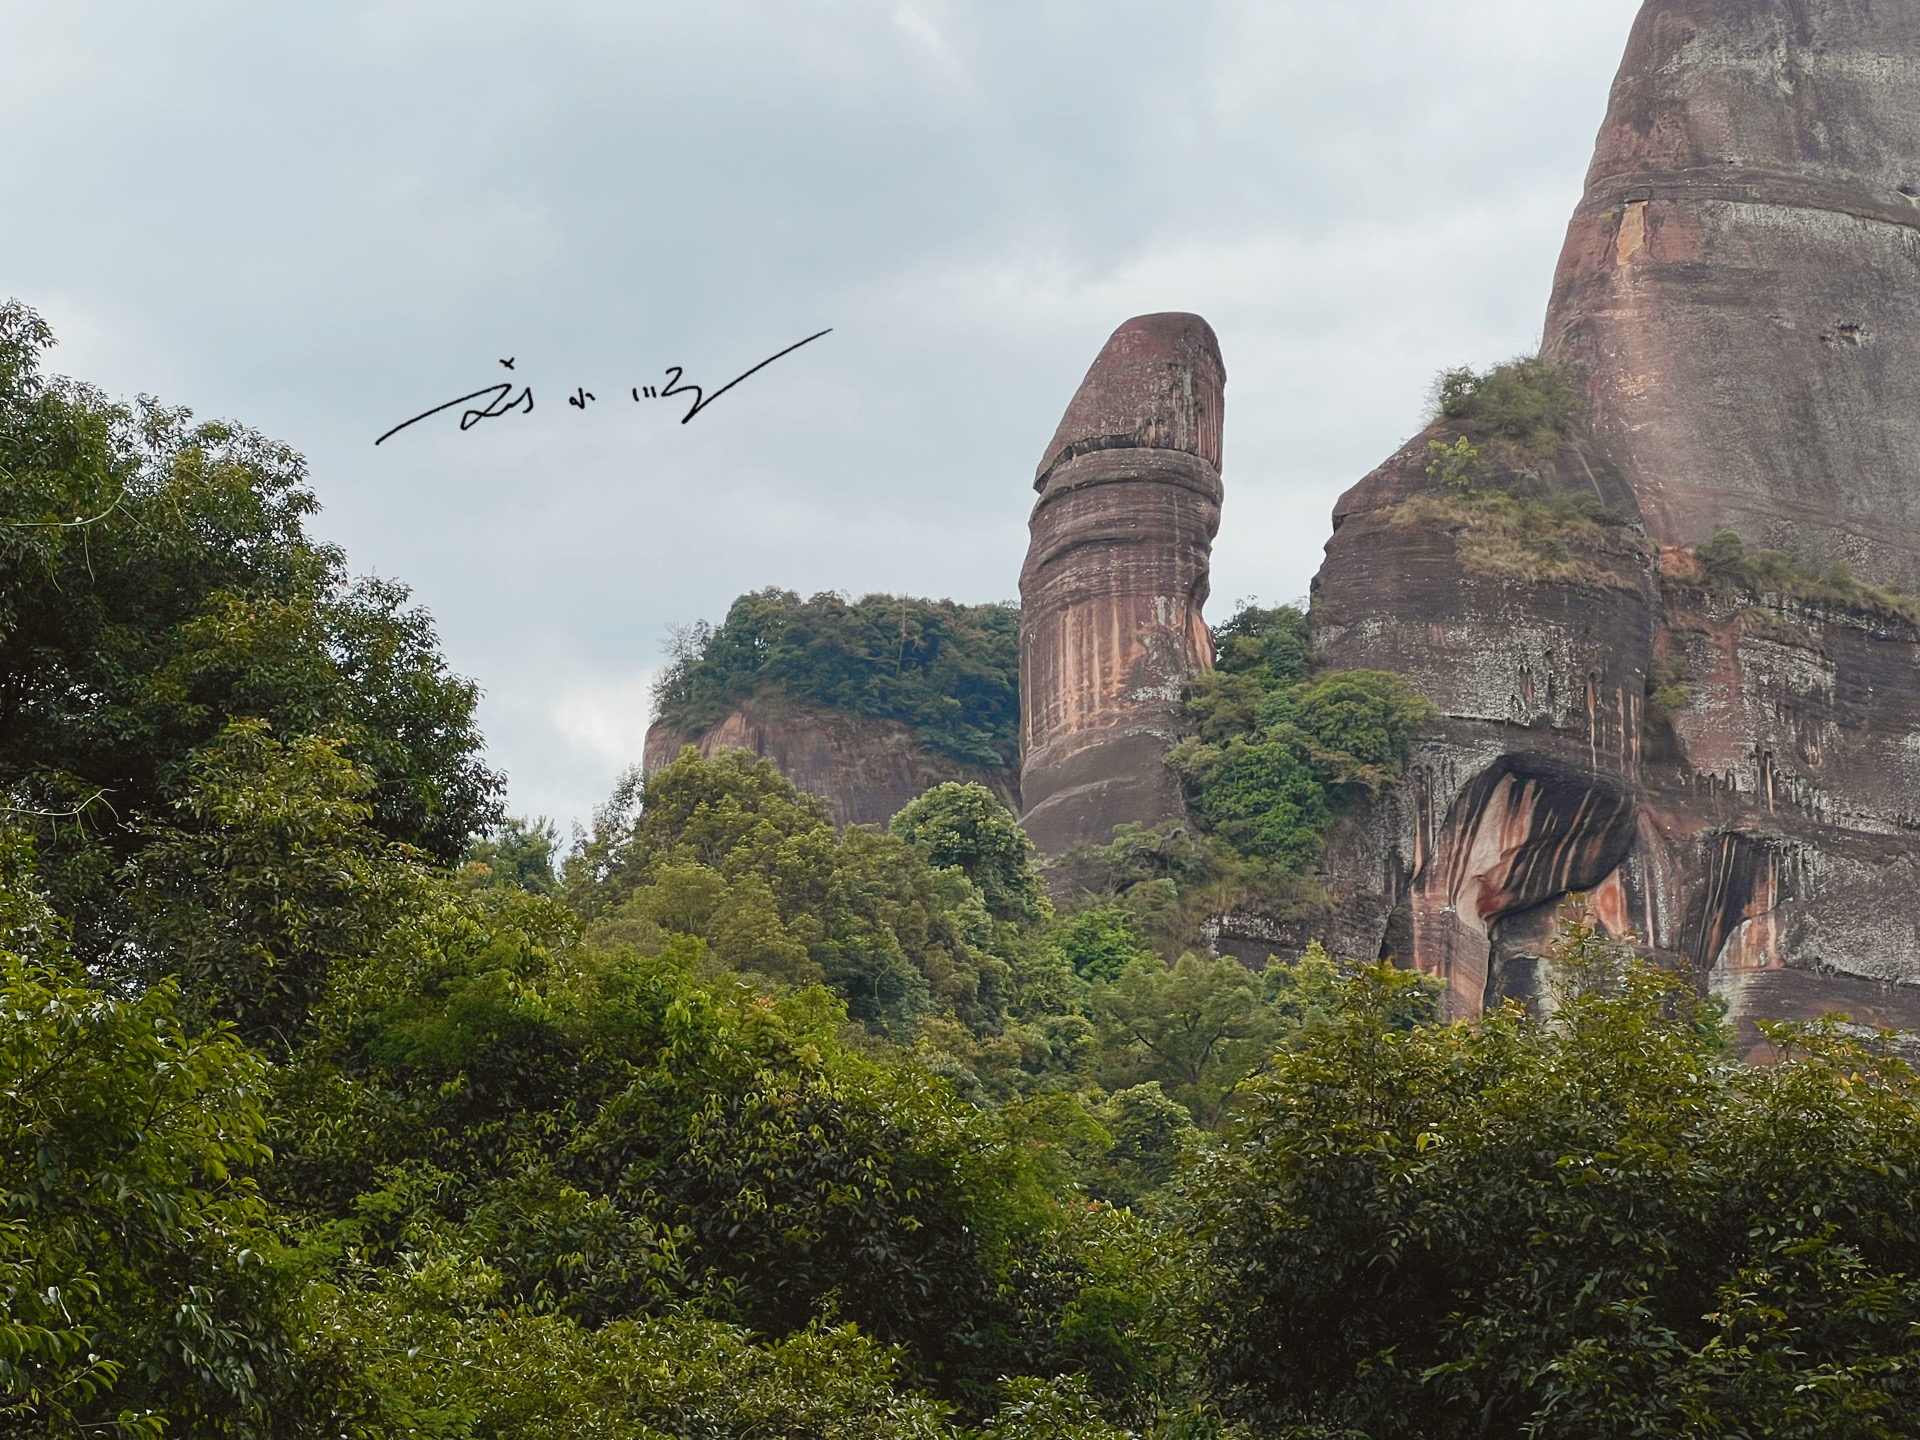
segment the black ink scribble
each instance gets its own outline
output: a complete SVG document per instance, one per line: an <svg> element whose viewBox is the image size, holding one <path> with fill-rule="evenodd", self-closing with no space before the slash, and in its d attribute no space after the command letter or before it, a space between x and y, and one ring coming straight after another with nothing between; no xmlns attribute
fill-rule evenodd
<svg viewBox="0 0 1920 1440"><path fill-rule="evenodd" d="M531 414L535 406L530 387L523 387L515 398L511 381L483 388L436 406L394 426L375 440L376 447L402 430L442 412L485 398L485 405L462 410L458 427L464 432L483 419L494 418L519 410ZM668 383L663 386L631 387L633 400L693 395L691 406L679 422L684 425L716 399L768 365L831 332L831 326L775 353L708 394L703 387L683 380L684 366L667 366ZM566 399L569 405L583 411L598 397L580 387ZM513 371L517 356L497 359L501 366Z"/></svg>
<svg viewBox="0 0 1920 1440"><path fill-rule="evenodd" d="M534 407L530 387L523 387L520 399L508 399L512 387L510 382L493 388L502 392L498 398L483 409L463 411L460 422L460 428L463 432L482 419L495 417L509 413L524 405L523 413L531 413Z"/></svg>
<svg viewBox="0 0 1920 1440"><path fill-rule="evenodd" d="M789 346L755 365L708 395L698 385L682 382L683 366L668 366L666 371L672 383L657 390L648 386L645 398L666 398L690 392L696 396L690 408L681 421L683 425L727 391L780 358L831 332L830 327ZM633 391L633 399L638 400L643 398L638 388Z"/></svg>
<svg viewBox="0 0 1920 1440"><path fill-rule="evenodd" d="M524 388L519 398L511 400L512 382L503 382L443 403L396 425L375 440L376 446L401 430L441 412L488 395L493 397L484 408L466 410L461 415L459 427L464 432L483 419L496 417L524 407L524 413L532 413L534 403L530 388Z"/></svg>

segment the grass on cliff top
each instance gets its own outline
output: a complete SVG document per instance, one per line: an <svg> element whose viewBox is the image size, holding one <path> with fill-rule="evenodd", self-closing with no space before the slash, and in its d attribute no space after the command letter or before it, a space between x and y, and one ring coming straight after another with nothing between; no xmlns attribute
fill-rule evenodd
<svg viewBox="0 0 1920 1440"><path fill-rule="evenodd" d="M1442 372L1434 386L1435 420L1449 421L1459 432L1452 444L1430 441L1427 474L1440 485L1437 493L1418 494L1385 514L1394 526L1441 529L1453 534L1464 571L1486 578L1632 589L1638 581L1590 558L1610 540L1611 523L1590 494L1551 490L1538 472L1575 433L1580 399L1565 369L1537 357L1521 357L1480 374L1465 366Z"/></svg>
<svg viewBox="0 0 1920 1440"><path fill-rule="evenodd" d="M1709 578L1728 588L1743 590L1754 596L1774 594L1812 603L1835 604L1920 625L1920 600L1897 589L1873 585L1856 578L1844 562L1826 567L1812 565L1783 550L1749 550L1741 537L1729 529L1720 529L1709 542L1693 547L1693 555Z"/></svg>
<svg viewBox="0 0 1920 1440"><path fill-rule="evenodd" d="M1018 606L1004 603L968 606L949 601L871 593L857 601L829 591L804 600L795 592L770 588L738 597L718 628L703 621L675 631L667 647L672 662L654 685L655 718L677 733L696 736L721 720L740 703L767 690L853 714L904 722L928 749L966 763L1007 768L1018 764Z"/></svg>
<svg viewBox="0 0 1920 1440"><path fill-rule="evenodd" d="M1584 553L1616 540L1592 496L1562 492L1539 498L1501 489L1451 488L1444 492L1417 495L1386 512L1387 523L1397 526L1442 529L1453 533L1462 567L1468 574L1489 578L1625 589L1638 588L1638 578L1593 561Z"/></svg>

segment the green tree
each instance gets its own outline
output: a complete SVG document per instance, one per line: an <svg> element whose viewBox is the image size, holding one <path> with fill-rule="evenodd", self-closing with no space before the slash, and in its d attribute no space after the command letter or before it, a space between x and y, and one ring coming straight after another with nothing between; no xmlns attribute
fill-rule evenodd
<svg viewBox="0 0 1920 1440"><path fill-rule="evenodd" d="M655 686L655 716L678 734L696 737L740 702L769 689L799 700L907 723L928 748L962 761L993 767L1018 766L1018 608L1005 603L966 607L954 602L875 594L853 601L829 591L804 601L794 592L769 589L737 597L720 627L699 623L675 637L672 663Z"/></svg>
<svg viewBox="0 0 1920 1440"><path fill-rule="evenodd" d="M1332 793L1378 792L1399 778L1416 733L1436 715L1434 708L1402 677L1391 672L1363 671L1326 672L1311 683L1278 692L1263 704L1259 717L1264 726L1292 724L1305 736L1315 771Z"/></svg>
<svg viewBox="0 0 1920 1440"><path fill-rule="evenodd" d="M1853 1040L1832 1025L1774 1030L1781 1063L1754 1069L1730 1061L1716 1008L1677 979L1619 957L1599 966L1591 923L1572 921L1559 950L1584 973L1549 1021L1508 1008L1468 1025L1401 1028L1394 1017L1408 980L1382 968L1352 980L1346 1020L1308 1032L1241 1091L1227 1142L1204 1161L1193 1194L1211 1259L1215 1381L1250 1420L1274 1429L1313 1424L1380 1437L1679 1434L1879 1437L1912 1433L1920 1407L1912 1379L1920 1298L1920 1219L1904 1177L1920 1159L1920 1080L1882 1045Z"/></svg>
<svg viewBox="0 0 1920 1440"><path fill-rule="evenodd" d="M266 1161L266 1067L228 1033L183 1028L170 982L129 1001L102 991L65 955L59 926L26 889L25 849L17 836L5 836L0 871L0 1194L0 1297L0 1410L22 1434L255 1434L293 1388L290 1274L247 1169Z"/></svg>
<svg viewBox="0 0 1920 1440"><path fill-rule="evenodd" d="M1079 1354L1060 1336L1082 1287L1112 1284L1120 1244L1071 1226L1056 1124L961 1102L949 1085L897 1054L866 1058L841 1044L847 1011L818 986L771 996L705 970L703 942L681 937L656 957L586 952L553 902L520 891L448 888L438 913L422 909L368 967L337 971L314 1035L280 1076L278 1158L266 1178L275 1197L383 1273L421 1270L437 1245L454 1244L487 1266L486 1309L554 1310L589 1328L692 1306L771 1336L793 1335L832 1313L886 1344L903 1344L917 1382L984 1408L996 1376L1051 1371ZM1083 1276L1048 1305L1023 1305L1015 1284L1022 1268L1048 1256L1049 1272Z"/></svg>
<svg viewBox="0 0 1920 1440"><path fill-rule="evenodd" d="M1241 605L1230 619L1212 630L1216 666L1195 676L1190 682L1185 702L1203 740L1216 744L1252 729L1259 704L1272 690L1301 681L1310 669L1310 641L1307 614L1294 606L1262 608L1250 602Z"/></svg>
<svg viewBox="0 0 1920 1440"><path fill-rule="evenodd" d="M1196 678L1185 702L1198 732L1171 751L1168 763L1183 777L1195 809L1210 831L1244 857L1298 875L1316 867L1332 822L1341 810L1394 784L1402 773L1416 733L1436 712L1404 679L1390 672L1350 671L1305 675L1304 617L1288 609L1276 621L1257 611L1245 627L1251 636L1230 629L1223 651L1236 667Z"/></svg>
<svg viewBox="0 0 1920 1440"><path fill-rule="evenodd" d="M124 875L137 943L131 977L146 986L172 976L182 984L192 1013L229 1020L251 1042L284 1057L294 1047L335 963L357 960L377 947L425 879L418 853L390 843L372 826L373 775L347 758L340 743L300 736L283 745L260 720L236 721L194 758L172 824L151 826Z"/></svg>
<svg viewBox="0 0 1920 1440"><path fill-rule="evenodd" d="M1175 752L1175 762L1193 791L1196 807L1211 830L1238 850L1294 871L1306 871L1318 863L1334 811L1317 767L1311 742L1293 725L1282 722L1264 729L1257 739L1236 739L1221 747L1184 745Z"/></svg>
<svg viewBox="0 0 1920 1440"><path fill-rule="evenodd" d="M408 606L405 588L383 581L348 582L341 553L308 538L303 521L317 508L299 455L237 425L204 423L146 400L131 409L40 370L53 336L34 312L10 301L0 313L0 689L0 790L16 809L49 813L41 828L41 875L89 961L109 956L125 939L115 875L143 842L145 825L169 815L192 756L237 718L266 720L283 740L310 734L334 740L372 776L371 820L385 836L451 862L494 816L499 779L480 760L473 684L448 673L427 615Z"/></svg>
<svg viewBox="0 0 1920 1440"><path fill-rule="evenodd" d="M981 891L989 912L1001 920L1034 922L1044 917L1045 905L1031 842L1006 807L983 784L948 782L932 788L903 808L890 822L888 829L919 849L936 868L958 866Z"/></svg>
<svg viewBox="0 0 1920 1440"><path fill-rule="evenodd" d="M1106 1072L1115 1079L1160 1081L1203 1127L1217 1123L1227 1094L1279 1037L1279 1021L1263 1002L1261 979L1234 957L1216 959L1188 953L1170 965L1154 956L1137 960L1095 995L1095 1012L1106 1056Z"/></svg>
<svg viewBox="0 0 1920 1440"><path fill-rule="evenodd" d="M1251 601L1240 604L1228 620L1212 629L1216 675L1242 674L1258 677L1268 689L1304 678L1310 667L1310 634L1307 614L1296 606L1261 607Z"/></svg>
<svg viewBox="0 0 1920 1440"><path fill-rule="evenodd" d="M779 983L803 985L824 979L845 999L854 1017L882 1033L908 1037L929 1010L951 1014L980 1033L1001 1025L1011 976L980 890L960 870L937 870L903 837L857 826L837 835L819 799L798 791L775 767L745 751L724 751L709 760L690 747L645 783L631 775L596 819L594 834L569 864L568 894L583 918L643 920L661 932L698 935L723 964Z"/></svg>
<svg viewBox="0 0 1920 1440"><path fill-rule="evenodd" d="M1133 961L1112 983L1095 988L1093 1003L1101 1044L1098 1072L1109 1086L1132 1086L1117 1092L1110 1104L1129 1094L1144 1106L1147 1087L1170 1092L1170 1099L1207 1129L1218 1127L1235 1087L1274 1053L1347 1018L1352 997L1325 949L1314 941L1300 960L1289 964L1273 959L1256 974L1234 957L1213 958L1187 952L1171 964L1149 955ZM1439 985L1426 976L1409 976L1394 987L1389 1024L1406 1029L1432 1019L1437 1012Z"/></svg>
<svg viewBox="0 0 1920 1440"><path fill-rule="evenodd" d="M512 885L537 894L552 894L557 892L558 828L552 821L543 816L531 822L519 817L508 817L487 836L470 844L465 857L465 876L475 885Z"/></svg>
<svg viewBox="0 0 1920 1440"><path fill-rule="evenodd" d="M1152 958L1134 912L1121 904L1093 905L1062 917L1049 934L1048 941L1084 980L1114 981L1135 961Z"/></svg>
<svg viewBox="0 0 1920 1440"><path fill-rule="evenodd" d="M1197 1133L1189 1110L1166 1096L1159 1081L1150 1081L1115 1091L1096 1106L1093 1113L1113 1142L1093 1169L1091 1190L1111 1203L1142 1209L1170 1185L1183 1158L1193 1149Z"/></svg>

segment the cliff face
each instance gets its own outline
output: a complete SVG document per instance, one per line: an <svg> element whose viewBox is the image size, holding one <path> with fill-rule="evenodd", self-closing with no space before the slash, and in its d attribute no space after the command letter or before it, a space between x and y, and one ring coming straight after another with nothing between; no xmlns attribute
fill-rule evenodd
<svg viewBox="0 0 1920 1440"><path fill-rule="evenodd" d="M1815 600L1715 584L1688 551L1720 528L1888 583L1920 580L1920 8L1841 0L1650 0L1638 18L1555 280L1545 354L1577 374L1589 400L1582 429L1537 476L1548 491L1589 489L1620 523L1567 527L1552 560L1504 554L1425 473L1428 440L1453 438L1444 425L1423 434L1342 498L1315 592L1315 640L1328 664L1399 670L1444 712L1400 792L1334 844L1327 879L1355 900L1336 945L1351 955L1390 950L1447 979L1453 1014L1541 988L1544 941L1567 894L1588 892L1603 923L1727 996L1738 1020L1849 1010L1858 1022L1920 1025L1920 633L1895 607L1841 584Z"/></svg>
<svg viewBox="0 0 1920 1440"><path fill-rule="evenodd" d="M1920 6L1849 0L1652 0L1636 21L1557 273L1546 325L1546 355L1574 361L1589 377L1597 437L1622 458L1651 536L1667 546L1696 543L1724 524L1754 542L1796 549L1818 561L1848 560L1866 577L1920 588L1920 137Z"/></svg>
<svg viewBox="0 0 1920 1440"><path fill-rule="evenodd" d="M825 800L835 824L883 824L928 788L949 781L983 783L1014 812L1019 810L1018 778L1009 770L970 766L922 748L909 725L800 703L773 692L744 703L717 725L698 736L682 736L656 723L648 730L643 755L643 773L649 776L673 761L689 743L708 756L724 749L748 749L770 761L800 788Z"/></svg>
<svg viewBox="0 0 1920 1440"><path fill-rule="evenodd" d="M1103 843L1122 822L1152 823L1185 814L1184 798L1163 757L1182 729L1181 692L1186 678L1212 664L1211 638L1203 617L1211 543L1219 523L1224 370L1214 333L1199 316L1171 313L1136 317L1115 331L1083 380L1038 468L1029 553L1021 575L1022 822L1041 851L1055 854L1081 842Z"/></svg>

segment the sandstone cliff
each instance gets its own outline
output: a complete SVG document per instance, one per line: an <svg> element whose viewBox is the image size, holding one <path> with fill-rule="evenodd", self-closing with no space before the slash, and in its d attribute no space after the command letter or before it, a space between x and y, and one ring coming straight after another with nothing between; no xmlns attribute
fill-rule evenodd
<svg viewBox="0 0 1920 1440"><path fill-rule="evenodd" d="M1569 525L1548 547L1514 548L1429 472L1429 441L1451 442L1461 428L1443 423L1415 440L1342 498L1315 591L1315 641L1328 664L1395 669L1415 680L1447 717L1420 749L1407 785L1332 847L1327 880L1347 902L1338 947L1353 955L1387 950L1446 978L1453 1014L1542 987L1542 943L1566 894L1588 891L1606 925L1725 995L1741 1021L1846 1010L1863 1023L1920 1024L1920 636L1903 605L1834 571L1822 584L1728 583L1692 555L1722 527L1883 584L1920 581L1920 6L1841 0L1650 0L1638 17L1555 280L1543 355L1575 375L1587 399L1583 423L1527 480L1548 496L1589 490L1613 522Z"/></svg>
<svg viewBox="0 0 1920 1440"><path fill-rule="evenodd" d="M899 721L856 715L827 707L809 705L772 691L745 702L719 723L696 737L678 734L657 723L649 728L643 754L643 773L651 775L674 759L687 744L710 756L722 749L745 748L769 760L801 789L823 798L836 824L884 824L905 805L932 786L949 781L984 783L1013 811L1020 809L1017 776L1007 768L972 766L932 752L917 741L911 727Z"/></svg>
<svg viewBox="0 0 1920 1440"><path fill-rule="evenodd" d="M1848 0L1653 0L1638 15L1560 262L1546 322L1546 354L1576 361L1589 378L1597 437L1621 456L1650 534L1663 545L1694 544L1726 524L1754 542L1793 548L1819 561L1848 560L1866 577L1920 587L1920 184L1920 6Z"/></svg>
<svg viewBox="0 0 1920 1440"><path fill-rule="evenodd" d="M1088 372L1037 468L1030 548L1022 575L1020 675L1023 823L1041 852L1106 841L1119 823L1152 823L1185 815L1184 798L1163 757L1182 731L1181 689L1188 676L1212 664L1211 638L1203 617L1211 544L1220 520L1224 368L1213 331L1199 316L1171 313L1135 317L1115 331Z"/></svg>

